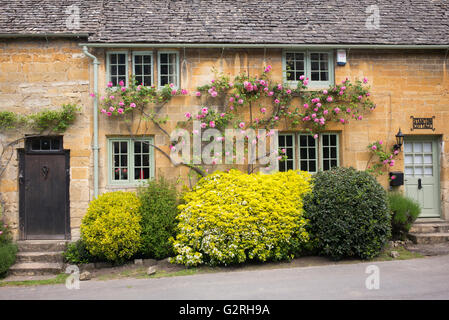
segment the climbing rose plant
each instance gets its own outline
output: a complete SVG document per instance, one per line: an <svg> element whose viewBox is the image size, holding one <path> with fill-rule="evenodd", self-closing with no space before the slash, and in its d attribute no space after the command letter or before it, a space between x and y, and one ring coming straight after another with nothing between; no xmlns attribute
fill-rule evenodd
<svg viewBox="0 0 449 320"><path fill-rule="evenodd" d="M214 71L215 77L207 84L198 87L194 95L199 99L198 104L204 106L197 112L185 112L185 121L178 121L178 127L187 127L192 120L201 120L201 129L214 128L221 130L231 127L244 131L250 128L255 129L267 129L270 136L273 129L279 126L281 121L288 124L288 128L298 128L308 132L316 139L319 131L324 131L329 123L336 122L344 125L352 121L359 121L363 119L364 112L368 110L374 110L375 106L370 99L369 87L367 85L368 79L357 80L353 83L347 78L340 83L323 90L315 91L308 90L309 79L302 75L295 86L274 82L270 77L272 66L267 66L260 75L251 76L244 73L237 75L233 79L228 75ZM160 112L162 106L178 95L187 95L188 91L184 89L175 89L173 84L168 84L161 88L151 87L136 83L133 78L127 88L121 81L116 88L109 82L105 95L100 98L100 112L109 118L120 118L129 114L133 116L137 111L143 120L151 121L169 137L169 133L161 126L168 121L168 116L161 117ZM205 102L220 106L217 108L212 108L205 106ZM189 163L181 163L195 169L200 167ZM248 115L249 110L250 119L243 119L241 115ZM170 141L170 151L175 147ZM280 151L279 159L285 158ZM200 170L194 170L198 173L206 174ZM158 147L158 151L163 152L168 157L166 153Z"/></svg>
<svg viewBox="0 0 449 320"><path fill-rule="evenodd" d="M388 152L384 150L384 145L382 140L378 140L368 145L368 148L371 152L371 156L370 161L374 156L378 156L378 162L368 167L366 171L375 175L381 175L384 173L383 168L387 167L393 167L395 163L394 157L398 155L399 151L394 149L392 146L391 151L392 152Z"/></svg>

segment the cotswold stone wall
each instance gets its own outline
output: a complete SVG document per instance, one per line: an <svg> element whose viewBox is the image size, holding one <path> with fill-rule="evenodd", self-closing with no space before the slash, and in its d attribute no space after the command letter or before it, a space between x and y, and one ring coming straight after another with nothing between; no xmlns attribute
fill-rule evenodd
<svg viewBox="0 0 449 320"><path fill-rule="evenodd" d="M353 121L346 125L337 124L329 125L327 130L340 133L340 166L352 166L360 170L366 170L371 153L366 148L369 143L382 139L389 150L395 142L395 135L399 129L405 134L439 136L441 146L440 165L442 214L449 219L449 170L447 162L449 153L448 139L449 129L447 125L449 118L448 94L449 90L448 58L444 51L390 50L350 50L347 55L347 63L344 67L335 65L335 80L337 84L348 77L352 80L368 78L371 89L371 98L377 105L376 110L367 113L362 121ZM178 120L184 120L185 112L199 109L203 104L222 106L227 103L216 98L200 99L193 95L197 87L208 83L214 76L212 68L233 76L243 72L253 75L260 74L266 65L272 65L271 77L275 81L282 82L282 49L179 49L181 88L187 89L190 93L185 97L174 97L163 111L171 118L166 127L173 130ZM155 155L156 175L163 175L170 178L180 178L187 184L187 169L183 167L174 168L166 158L156 151ZM105 149L107 136L126 135L125 126L100 114L100 146ZM419 130L411 131L411 117L427 117L436 116L434 126L437 130ZM100 184L101 192L110 191L116 189L107 183L107 154L104 149L100 153ZM150 125L147 129L138 131L142 134L145 132L154 135L156 144L165 151L169 151L167 140L161 132ZM107 82L105 70L105 58L108 51L104 49L97 49L93 52L101 59L100 78L100 92L103 92ZM403 171L403 157L401 152L392 171ZM155 64L153 77L157 80L157 50L145 49L152 51ZM124 48L113 51L128 51L129 71L132 70L131 54L138 49L129 50ZM385 174L378 179L388 189L388 175ZM253 118L260 115L258 106L253 106ZM249 112L240 115L242 119L249 120ZM280 130L287 130L281 125Z"/></svg>
<svg viewBox="0 0 449 320"><path fill-rule="evenodd" d="M19 40L0 40L0 106L2 110L8 110L24 114L30 114L46 109L55 109L66 103L77 104L82 109L75 124L70 127L63 135L64 149L70 149L70 210L72 234L73 239L79 236L80 219L84 214L91 196L90 191L90 186L92 106L89 94L89 62L78 45L76 41L50 39L46 40L23 39ZM15 239L19 236L18 224L19 220L18 164L17 151L15 150L8 169L0 180L0 194L2 203L4 207L4 218L13 228ZM0 136L2 142L8 141L33 132L15 132L11 131ZM23 148L23 141L16 148Z"/></svg>
<svg viewBox="0 0 449 320"><path fill-rule="evenodd" d="M449 89L448 60L444 51L354 50L350 49L348 53L346 66L335 66L335 79L337 83L348 77L352 80L368 77L371 88L371 98L378 105L375 110L366 114L363 121L353 121L346 125L335 124L328 127L329 131L340 132L340 166L352 166L361 170L366 169L370 155L366 145L381 138L389 148L395 141L395 135L400 127L405 134L438 136L441 144L440 167L441 200L443 217L449 218L449 179L448 156L449 112L448 97ZM39 41L22 39L0 42L0 106L5 109L26 113L59 106L64 103L77 103L83 110L76 123L64 135L64 148L71 151L70 214L73 240L79 237L80 222L92 197L93 176L91 150L92 138L92 100L89 96L93 85L93 75L90 60L84 56L77 42L60 40ZM252 75L261 74L265 65L272 65L273 69L271 76L274 81L282 82L282 49L241 49L179 49L180 59L180 87L189 90L188 96L175 97L161 110L171 118L165 127L169 131L176 126L177 121L186 119L183 114L197 110L205 104L219 108L224 106L226 102L219 99L199 99L194 94L196 87L208 83L214 76L210 69L214 68L219 72L229 73L233 76L246 71ZM117 190L136 190L131 186L121 187L111 186L108 182L108 165L107 138L115 136L129 136L126 124L109 119L99 114L99 159L100 193ZM0 182L1 199L5 206L5 219L15 227L15 236L18 236L18 164L15 152L10 167ZM162 175L172 180L180 179L185 184L189 184L188 171L185 167L175 167L159 152L155 151L155 176ZM158 147L169 153L168 140L154 125L148 124L140 127L137 133L152 135ZM411 117L435 117L435 131L429 130L410 131ZM99 93L103 93L107 83L105 66L107 49L90 49L101 61L99 73ZM112 51L128 51L129 71L132 71L132 50L116 48ZM403 157L401 152L393 170L403 171ZM386 174L378 179L386 188L388 184ZM253 106L253 117L258 115L259 106ZM249 119L249 111L240 114L242 119ZM155 63L153 78L157 79L157 68ZM157 63L157 49L152 52ZM152 49L146 48L141 51L148 51ZM137 129L137 120L134 124Z"/></svg>

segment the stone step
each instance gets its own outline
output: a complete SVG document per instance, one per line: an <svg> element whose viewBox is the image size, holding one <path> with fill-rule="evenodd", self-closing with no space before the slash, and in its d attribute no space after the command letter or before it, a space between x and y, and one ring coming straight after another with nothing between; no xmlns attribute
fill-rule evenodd
<svg viewBox="0 0 449 320"><path fill-rule="evenodd" d="M67 241L63 240L23 240L21 241L17 241L18 249L19 252L52 252L65 251L67 245Z"/></svg>
<svg viewBox="0 0 449 320"><path fill-rule="evenodd" d="M63 272L63 264L61 263L27 262L17 263L12 266L9 270L9 274L14 275L31 275L59 274L59 273Z"/></svg>
<svg viewBox="0 0 449 320"><path fill-rule="evenodd" d="M411 233L445 233L449 232L449 223L445 222L434 222L432 223L416 223L411 227L410 232Z"/></svg>
<svg viewBox="0 0 449 320"><path fill-rule="evenodd" d="M416 244L425 244L442 243L449 242L449 232L441 233L443 232L440 232L436 233L409 233L409 238Z"/></svg>
<svg viewBox="0 0 449 320"><path fill-rule="evenodd" d="M16 258L16 263L31 262L41 262L58 263L62 263L63 261L62 251L59 251L55 252L18 252Z"/></svg>

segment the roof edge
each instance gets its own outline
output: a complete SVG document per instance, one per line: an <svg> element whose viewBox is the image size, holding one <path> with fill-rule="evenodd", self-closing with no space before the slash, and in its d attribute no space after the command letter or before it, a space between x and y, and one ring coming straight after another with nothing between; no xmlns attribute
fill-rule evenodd
<svg viewBox="0 0 449 320"><path fill-rule="evenodd" d="M94 48L156 48L273 48L296 49L310 48L325 49L449 49L449 44L441 45L429 44L431 45L401 44L286 44L278 43L280 44L235 43L99 43L95 43L80 43L79 46L84 46Z"/></svg>

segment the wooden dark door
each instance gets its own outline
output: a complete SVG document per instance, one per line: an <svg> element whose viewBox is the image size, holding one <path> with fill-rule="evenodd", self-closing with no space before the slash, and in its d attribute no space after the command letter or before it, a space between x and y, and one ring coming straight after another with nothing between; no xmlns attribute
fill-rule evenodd
<svg viewBox="0 0 449 320"><path fill-rule="evenodd" d="M21 239L67 239L69 236L69 202L68 190L69 184L69 160L68 151L63 152L33 153L23 152L20 156L20 168L19 179L20 193Z"/></svg>

